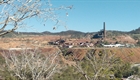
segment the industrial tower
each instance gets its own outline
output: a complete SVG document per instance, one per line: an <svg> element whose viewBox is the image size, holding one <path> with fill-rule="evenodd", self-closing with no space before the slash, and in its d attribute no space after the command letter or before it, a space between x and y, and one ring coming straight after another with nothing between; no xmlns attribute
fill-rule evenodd
<svg viewBox="0 0 140 80"><path fill-rule="evenodd" d="M105 22L103 22L103 36L104 40L106 37L106 33Z"/></svg>

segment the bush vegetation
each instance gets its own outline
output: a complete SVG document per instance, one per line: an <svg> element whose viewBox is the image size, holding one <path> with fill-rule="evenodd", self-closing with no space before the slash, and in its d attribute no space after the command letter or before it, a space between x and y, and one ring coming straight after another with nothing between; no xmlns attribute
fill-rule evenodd
<svg viewBox="0 0 140 80"><path fill-rule="evenodd" d="M122 78L126 78L132 75L139 75L140 73L140 69L137 67L132 67L130 63L123 62L120 58L114 57L113 57L110 59L107 58L109 57L108 55L104 55L105 51L99 51L99 53L95 54L93 50L91 53L90 51L90 55L86 54L88 55L83 59L80 61L76 61L77 65L78 66L68 66L68 65L60 70L58 73L54 74L50 80L86 80L88 79L86 79L85 75L89 78L88 80L93 80L94 80L94 77L96 73L94 70L96 70L98 71L100 68L101 70L98 75L96 79L97 80L121 80ZM2 65L0 71L0 77L4 80L20 80L20 79L10 74L13 72L10 72L6 69L8 69L5 65L5 61L3 57L1 55L0 57L0 65ZM90 61L94 62L95 60L93 59L96 59L96 65L94 65L94 68ZM65 48L64 52L68 51ZM63 65L66 65L62 63L60 63ZM96 68L98 69L93 69ZM28 79L31 80L33 79ZM65 56L64 54L63 56ZM104 57L104 61L103 59ZM108 62L109 60L109 64ZM67 56L68 58L68 55Z"/></svg>
<svg viewBox="0 0 140 80"><path fill-rule="evenodd" d="M76 61L76 62L78 66L79 67L75 66L67 66L67 68L62 70L62 72L58 74L56 74L53 76L53 80L120 80L123 78L126 78L132 75L139 75L140 73L140 71L138 67L132 67L130 63L126 62L123 62L120 58L114 57L112 57L112 59L107 60L109 56L104 55L104 51L100 51L98 54L92 53L91 52L92 57L88 55L84 59L80 61ZM96 79L94 77L96 73L94 70L99 71L99 73ZM97 65L92 65L90 61L94 62L95 61L94 59L96 58L96 62L95 64ZM103 61L102 61L105 56L106 56L106 59ZM89 79L86 79L85 74L88 78ZM103 62L106 60L107 62ZM109 63L106 63L108 62L109 60ZM101 69L101 71L98 70ZM96 68L98 69L93 69ZM95 55L96 57L94 57ZM88 60L89 59L91 60ZM81 69L83 70L80 70Z"/></svg>

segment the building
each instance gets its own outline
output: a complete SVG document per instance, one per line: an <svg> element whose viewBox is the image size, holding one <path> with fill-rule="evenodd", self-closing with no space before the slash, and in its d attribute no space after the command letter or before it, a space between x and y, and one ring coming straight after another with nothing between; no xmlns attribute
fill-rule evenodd
<svg viewBox="0 0 140 80"><path fill-rule="evenodd" d="M103 22L103 29L94 35L93 36L92 38L95 39L101 38L104 39L106 38L106 31L105 22Z"/></svg>
<svg viewBox="0 0 140 80"><path fill-rule="evenodd" d="M125 45L121 44L112 44L106 45L102 44L104 48L105 47L125 47Z"/></svg>

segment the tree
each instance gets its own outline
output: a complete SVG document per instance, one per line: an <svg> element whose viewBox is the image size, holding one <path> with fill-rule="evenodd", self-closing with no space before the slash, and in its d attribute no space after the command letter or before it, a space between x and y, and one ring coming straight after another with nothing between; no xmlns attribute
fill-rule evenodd
<svg viewBox="0 0 140 80"><path fill-rule="evenodd" d="M72 9L72 6L68 6L66 7L62 6L58 7L53 7L50 1L51 0L0 0L0 26L0 36L2 36L8 33L13 32L19 28L28 26L28 23L26 26L26 20L36 18L40 19L42 21L47 21L48 19L54 21L55 23L53 29L55 29L55 28L60 22L56 13L56 11L61 10ZM9 53L4 53L2 54L5 59L7 69L11 74L11 75L23 80L38 80L49 79L57 70L59 61L61 60L58 58L60 52L59 51L56 53L51 53L46 56L42 55L38 50L30 50L22 49L21 48L22 52L17 54L16 52L9 51ZM68 16L68 13L67 14Z"/></svg>
<svg viewBox="0 0 140 80"><path fill-rule="evenodd" d="M3 54L4 58L5 58L6 66L8 70L11 74L13 76L17 78L17 79L24 80L46 80L50 79L51 76L60 69L59 61L60 63L59 54L60 52L55 53L51 54L50 53L45 55L41 54L41 52L37 49L35 50L23 50L20 52L10 51L6 53Z"/></svg>
<svg viewBox="0 0 140 80"><path fill-rule="evenodd" d="M116 78L114 76L114 74L112 70L111 70L115 65L116 64L120 62L119 59L115 58L114 53L110 53L106 50L102 50L97 53L96 54L94 50L90 50L90 52L88 52L86 56L83 60L85 62L79 62L78 60L77 65L78 66L75 66L80 73L82 73L85 78L85 80L103 80L101 79L108 80Z"/></svg>
<svg viewBox="0 0 140 80"><path fill-rule="evenodd" d="M115 71L111 70L115 68L113 67L119 65L121 61L119 60L121 59L116 58L114 53L110 53L109 51L105 49L106 50L100 50L96 52L95 50L89 50L89 51L85 57L81 60L80 61L78 60L74 60L76 61L76 65L72 65L75 67L69 67L69 68L65 70L63 69L65 73L61 73L61 74L55 76L54 79L57 80L65 80L67 78L69 80L115 80L114 72Z"/></svg>
<svg viewBox="0 0 140 80"><path fill-rule="evenodd" d="M73 7L71 6L65 7L63 6L55 8L54 8L50 2L50 0L46 1L48 0L0 0L0 26L1 24L0 29L0 36L1 36L14 31L20 27L24 27L27 26L25 23L26 20L29 19L36 17L37 17L43 21L45 21L49 19L54 21L55 22L56 22L55 26L61 21L59 20L57 14L56 16L55 11L63 9L70 9ZM10 30L9 28L10 26ZM55 27L54 28L55 30Z"/></svg>

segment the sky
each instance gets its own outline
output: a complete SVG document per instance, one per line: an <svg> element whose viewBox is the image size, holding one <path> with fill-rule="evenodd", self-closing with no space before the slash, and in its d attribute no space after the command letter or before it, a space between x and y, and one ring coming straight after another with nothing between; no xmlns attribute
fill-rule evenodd
<svg viewBox="0 0 140 80"><path fill-rule="evenodd" d="M56 32L71 30L79 31L84 32L96 32L102 29L103 27L103 22L105 22L106 26L106 30L110 30L125 31L130 31L136 29L140 27L140 0L51 0L52 5L55 7L64 6L68 6L73 5L73 8L69 10L63 10L58 13L58 16L60 16L60 20L64 21L63 22L61 25L54 30L53 31L53 27L55 23L53 23L50 21L45 22L45 26L44 27L41 23L35 22L34 23L32 28L27 30L27 31L34 32L34 31L41 32L45 31ZM68 26L67 27L66 29L64 25ZM68 13L68 17L67 15Z"/></svg>

